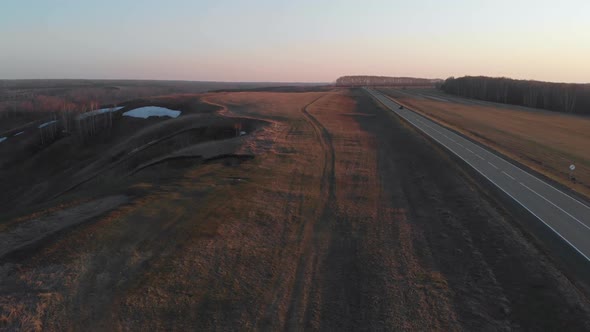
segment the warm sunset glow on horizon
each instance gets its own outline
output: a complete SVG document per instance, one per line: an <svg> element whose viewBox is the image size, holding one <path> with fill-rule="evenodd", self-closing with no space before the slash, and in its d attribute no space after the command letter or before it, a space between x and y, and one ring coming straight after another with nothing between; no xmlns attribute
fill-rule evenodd
<svg viewBox="0 0 590 332"><path fill-rule="evenodd" d="M0 13L0 38L2 45L0 56L0 79L41 78L148 79L229 81L332 82L339 76L358 74L439 78L468 75L502 76L520 79L590 83L590 0L549 1L469 1L465 0L435 1L185 1L101 1L97 2L36 0L24 1L9 0L2 3Z"/></svg>

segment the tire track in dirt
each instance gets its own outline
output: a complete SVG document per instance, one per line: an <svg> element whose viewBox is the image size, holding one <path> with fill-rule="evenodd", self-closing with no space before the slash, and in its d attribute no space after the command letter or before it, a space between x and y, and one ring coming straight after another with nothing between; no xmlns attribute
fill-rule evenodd
<svg viewBox="0 0 590 332"><path fill-rule="evenodd" d="M289 185L289 192L288 200L293 202L293 204L285 204L283 214L292 220L286 224L292 222L301 226L296 229L296 238L302 238L306 223L302 222L301 216L305 205L305 199L304 195L298 194L294 194L298 189L306 174L297 170L292 173L292 176ZM272 322L276 320L276 317L280 317L281 305L284 300L289 298L289 294L284 293L284 280L288 278L288 275L284 275L270 286L273 295L272 299L265 309L263 317L258 326L263 329L271 329L275 326ZM287 243L291 238L293 230L289 227L283 227L280 231L280 243ZM288 259L288 254L282 250L279 255L281 260Z"/></svg>
<svg viewBox="0 0 590 332"><path fill-rule="evenodd" d="M366 313L367 293L366 286L367 276L363 271L366 267L361 248L367 241L363 229L373 220L370 193L375 186L372 180L370 170L374 165L369 153L361 152L362 147L367 141L368 137L357 132L351 115L355 115L355 106L347 93L337 92L319 105L314 105L312 113L328 136L334 154L332 171L335 177L331 187L333 191L319 217L320 222L316 228L316 238L321 241L318 245L321 255L311 292L315 297L314 304L318 305L316 316L308 315L304 321L307 325L303 328L313 328L319 330L352 330L367 329Z"/></svg>
<svg viewBox="0 0 590 332"><path fill-rule="evenodd" d="M301 247L305 249L297 265L295 279L292 294L292 301L287 311L285 330L297 330L304 326L305 328L316 327L311 323L319 321L318 292L313 291L318 287L314 282L318 268L320 248L321 245L318 240L317 232L322 228L322 224L331 217L327 215L328 211L333 211L335 206L335 154L330 133L309 111L309 107L327 95L322 95L301 109L304 119L312 126L324 153L324 159L320 187L322 212L318 222L306 222L300 239Z"/></svg>
<svg viewBox="0 0 590 332"><path fill-rule="evenodd" d="M305 249L298 265L295 286L293 292L293 301L288 312L286 329L329 330L344 328L356 329L362 320L360 307L361 299L361 270L357 254L359 243L354 228L355 222L349 218L357 218L345 212L347 203L338 196L336 185L336 140L343 139L336 136L318 116L312 114L311 107L317 106L319 110L334 102L332 99L327 105L312 103L302 109L302 113L314 129L321 145L324 155L323 167L320 185L321 199L322 203L318 209L316 222L307 224L307 237L302 245ZM353 163L347 155L342 155L343 160ZM347 153L339 149L338 153Z"/></svg>
<svg viewBox="0 0 590 332"><path fill-rule="evenodd" d="M321 188L323 193L327 189L328 201L335 201L335 153L332 141L332 137L328 131L314 116L309 113L308 108L313 104L326 95L324 95L305 106L302 110L302 112L309 123L313 126L317 136L320 140L320 143L325 154L324 166L322 176Z"/></svg>

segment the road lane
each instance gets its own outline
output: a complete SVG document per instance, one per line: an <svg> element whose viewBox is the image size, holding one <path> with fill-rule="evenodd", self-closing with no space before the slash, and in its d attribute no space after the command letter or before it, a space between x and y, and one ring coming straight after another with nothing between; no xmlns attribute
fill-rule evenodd
<svg viewBox="0 0 590 332"><path fill-rule="evenodd" d="M535 176L514 165L486 149L421 115L406 108L400 109L398 104L377 90L367 88L366 91L388 108L442 145L467 163L547 226L572 247L588 261L590 261L590 207Z"/></svg>

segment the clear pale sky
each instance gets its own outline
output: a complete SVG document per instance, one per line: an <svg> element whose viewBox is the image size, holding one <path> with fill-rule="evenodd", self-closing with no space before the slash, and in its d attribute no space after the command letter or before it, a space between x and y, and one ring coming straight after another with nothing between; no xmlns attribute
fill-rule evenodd
<svg viewBox="0 0 590 332"><path fill-rule="evenodd" d="M359 74L445 78L449 76L482 75L569 82L590 82L590 0L364 0L315 1L309 0L275 1L121 0L0 0L0 79L27 78L116 78L239 81L330 82L342 75Z"/></svg>

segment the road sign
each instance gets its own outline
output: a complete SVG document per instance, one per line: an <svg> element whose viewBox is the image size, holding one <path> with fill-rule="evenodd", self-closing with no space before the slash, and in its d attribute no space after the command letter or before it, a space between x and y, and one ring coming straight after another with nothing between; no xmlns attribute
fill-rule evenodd
<svg viewBox="0 0 590 332"><path fill-rule="evenodd" d="M576 167L575 166L574 164L573 164L569 166L569 169L572 171L574 171Z"/></svg>

